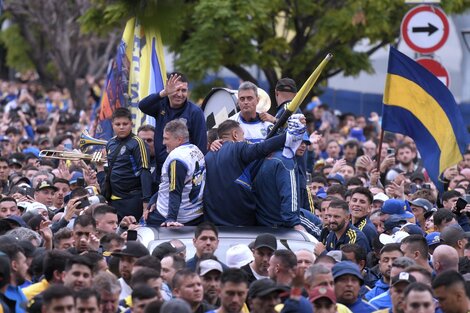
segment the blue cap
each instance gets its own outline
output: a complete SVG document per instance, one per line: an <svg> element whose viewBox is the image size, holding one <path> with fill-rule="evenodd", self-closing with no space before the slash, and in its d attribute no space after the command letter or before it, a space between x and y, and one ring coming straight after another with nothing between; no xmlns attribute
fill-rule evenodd
<svg viewBox="0 0 470 313"><path fill-rule="evenodd" d="M302 142L304 142L308 145L310 145L311 144L310 137L307 132L305 132L302 139Z"/></svg>
<svg viewBox="0 0 470 313"><path fill-rule="evenodd" d="M428 246L432 246L441 244L440 237L440 232L432 232L427 235L426 234L426 239Z"/></svg>
<svg viewBox="0 0 470 313"><path fill-rule="evenodd" d="M327 182L329 180L334 180L338 182L342 185L346 184L345 183L344 177L341 175L337 173L333 175L329 175L327 178Z"/></svg>
<svg viewBox="0 0 470 313"><path fill-rule="evenodd" d="M34 147L29 147L25 149L23 149L23 153L26 154L30 153L31 154L32 154L37 157L39 156L39 152L40 152L38 148Z"/></svg>
<svg viewBox="0 0 470 313"><path fill-rule="evenodd" d="M311 102L307 104L306 109L306 110L310 111L314 109L317 106L322 104L320 99L317 97L313 97Z"/></svg>
<svg viewBox="0 0 470 313"><path fill-rule="evenodd" d="M383 205L381 209L381 213L385 214L394 215L399 215L400 217L408 219L408 218L412 218L415 216L414 215L406 210L407 205L405 201L396 199L391 199L384 201Z"/></svg>
<svg viewBox="0 0 470 313"><path fill-rule="evenodd" d="M356 277L360 280L361 284L362 285L364 281L358 266L354 263L350 261L343 261L338 263L337 263L333 266L332 271L333 276L335 280L341 276L346 275L352 275Z"/></svg>
<svg viewBox="0 0 470 313"><path fill-rule="evenodd" d="M69 184L73 184L77 183L77 179L79 178L83 178L84 177L82 173L75 171L77 172L73 172L71 179L69 180Z"/></svg>
<svg viewBox="0 0 470 313"><path fill-rule="evenodd" d="M359 127L355 127L350 130L350 135L349 133L350 138L352 138L356 139L360 142L364 142L366 141L366 137L364 135L363 129Z"/></svg>
<svg viewBox="0 0 470 313"><path fill-rule="evenodd" d="M324 199L327 197L327 194L324 188L320 187L317 192L316 194L317 198Z"/></svg>
<svg viewBox="0 0 470 313"><path fill-rule="evenodd" d="M407 224L403 226L401 230L406 232L411 235L415 234L419 234L420 235L425 236L425 232L419 226L415 224Z"/></svg>

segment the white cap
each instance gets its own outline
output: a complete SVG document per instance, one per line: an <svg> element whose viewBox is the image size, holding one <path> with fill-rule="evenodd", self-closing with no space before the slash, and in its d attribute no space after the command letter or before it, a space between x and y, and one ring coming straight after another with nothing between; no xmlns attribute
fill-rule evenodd
<svg viewBox="0 0 470 313"><path fill-rule="evenodd" d="M221 263L215 260L211 259L207 259L202 261L199 263L199 275L202 276L206 275L209 272L215 270L220 272L221 274L223 271L223 269Z"/></svg>
<svg viewBox="0 0 470 313"><path fill-rule="evenodd" d="M386 202L384 201L389 200L389 197L385 194L381 192L377 193L373 198L373 201L379 201Z"/></svg>
<svg viewBox="0 0 470 313"><path fill-rule="evenodd" d="M392 235L382 234L379 237L380 242L385 245L391 243L401 243L401 241L405 238L409 236L410 235L406 232L402 231L397 231L396 233Z"/></svg>
<svg viewBox="0 0 470 313"><path fill-rule="evenodd" d="M246 245L242 244L238 244L229 248L226 252L226 265L231 268L239 268L253 261L254 259L253 254L249 247Z"/></svg>
<svg viewBox="0 0 470 313"><path fill-rule="evenodd" d="M31 212L37 214L39 209L40 210L43 209L43 210L47 210L47 208L44 204L37 202L27 203L29 202L19 202L22 204L19 206L25 207L25 212Z"/></svg>

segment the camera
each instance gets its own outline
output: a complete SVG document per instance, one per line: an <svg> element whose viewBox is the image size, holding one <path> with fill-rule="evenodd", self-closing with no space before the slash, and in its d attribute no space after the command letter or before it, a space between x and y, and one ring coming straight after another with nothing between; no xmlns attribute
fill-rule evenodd
<svg viewBox="0 0 470 313"><path fill-rule="evenodd" d="M387 154L390 155L395 155L395 149L393 148L388 148L387 150Z"/></svg>
<svg viewBox="0 0 470 313"><path fill-rule="evenodd" d="M105 203L105 199L104 197L99 195L98 196L94 195L96 196L86 196L79 199L80 203L77 207L77 209L84 209L84 208L94 204L103 203Z"/></svg>
<svg viewBox="0 0 470 313"><path fill-rule="evenodd" d="M467 194L459 198L458 199L456 203L456 208L455 213L458 215L460 215L462 210L465 209L465 208L470 201L470 194Z"/></svg>

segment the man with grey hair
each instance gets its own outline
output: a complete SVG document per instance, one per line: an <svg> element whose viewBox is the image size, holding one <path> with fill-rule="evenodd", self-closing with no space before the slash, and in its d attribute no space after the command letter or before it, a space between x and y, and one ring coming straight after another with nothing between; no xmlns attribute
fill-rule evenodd
<svg viewBox="0 0 470 313"><path fill-rule="evenodd" d="M99 291L101 300L100 303L100 309L102 313L114 313L118 312L118 309L122 309L119 306L119 297L121 290L121 286L116 276L109 272L101 272L93 278L93 287Z"/></svg>
<svg viewBox="0 0 470 313"><path fill-rule="evenodd" d="M159 190L152 198L149 203L149 213L144 212L144 217L146 217L148 226L160 227L179 226L188 225L192 226L197 225L202 221L202 198L205 181L205 163L204 156L200 149L195 145L189 143L189 132L186 123L183 119L176 119L167 123L164 129L163 138L163 143L166 147L168 155L163 165L160 181Z"/></svg>
<svg viewBox="0 0 470 313"><path fill-rule="evenodd" d="M267 121L262 121L256 109L258 102L259 102L258 89L256 85L248 81L241 83L238 90L238 104L240 111L229 119L237 121L244 132L245 139L250 142L258 142L264 140L269 132L270 128L272 128L273 124Z"/></svg>

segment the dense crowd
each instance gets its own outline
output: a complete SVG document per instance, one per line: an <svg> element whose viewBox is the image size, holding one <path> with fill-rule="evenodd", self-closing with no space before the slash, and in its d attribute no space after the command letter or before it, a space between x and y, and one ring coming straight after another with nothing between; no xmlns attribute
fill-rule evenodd
<svg viewBox="0 0 470 313"><path fill-rule="evenodd" d="M296 82L289 78L281 78L275 87L276 111L274 115L257 110L259 99L257 86L249 82L241 83L238 90L238 112L208 131L202 109L188 100L188 82L181 73L172 73L162 91L142 99L139 109L155 119L155 126L142 125L134 135L132 112L125 108L117 108L110 117L115 137L85 153L78 150L82 130L96 127L95 109L101 87L90 78L86 105L79 111L67 91L55 88L46 91L38 83L0 82L0 102L2 110L0 133L0 312L216 312L221 313L260 312L470 312L470 224L470 150L466 151L461 162L445 170L436 187L422 164L427 155L420 155L412 138L386 132L380 145L380 117L376 113L366 116L336 112L315 98L302 110L297 110L279 130L270 133L297 92ZM193 248L176 238L151 248L143 245L136 234L143 227L177 228L194 225ZM219 246L219 230L227 226L265 226L272 232L258 234L249 245L231 242L223 261L215 256ZM294 251L281 247L275 235L278 228L304 232L316 243L313 251L306 248ZM63 159L40 157L41 150L52 150ZM195 255L186 254L189 249L195 249Z"/></svg>

